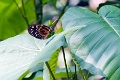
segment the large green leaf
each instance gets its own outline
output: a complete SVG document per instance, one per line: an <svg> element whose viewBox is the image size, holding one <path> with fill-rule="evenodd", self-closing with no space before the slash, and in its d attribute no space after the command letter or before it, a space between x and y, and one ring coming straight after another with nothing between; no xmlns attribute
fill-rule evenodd
<svg viewBox="0 0 120 80"><path fill-rule="evenodd" d="M15 3L14 4L14 0L0 0L0 7L1 5L0 10L0 39L4 40L5 39L16 35L22 32L28 27L25 21L20 13L20 12ZM23 0L24 2L26 14L28 19L29 23L35 19L34 3L34 0ZM18 4L21 10L22 10L22 6L20 1L22 0L16 0L16 1Z"/></svg>
<svg viewBox="0 0 120 80"><path fill-rule="evenodd" d="M116 7L108 5L101 7L97 14L87 9L75 7L73 7L67 10L67 12L63 15L62 19L62 23L65 31L66 30L78 26L82 26L82 25L86 26L82 28L72 32L66 35L66 39L69 47L71 51L71 54L76 62L76 63L80 65L82 69L87 69L90 73L95 74L99 74L99 75L107 77L110 80L119 80L120 78L120 62L119 64L120 58L119 59L120 55L120 33L120 9Z"/></svg>
<svg viewBox="0 0 120 80"><path fill-rule="evenodd" d="M71 30L73 31L74 29L69 29L57 35L55 35L50 38L46 40L44 40L36 39L31 36L27 34L15 36L16 37L10 38L8 39L0 42L0 79L4 80L6 79L11 80L15 80L19 78L19 80L20 80L25 76L21 76L25 71L31 68L33 68L39 64L49 60L51 55L59 48L62 46L66 46L66 42L64 37L64 33L65 34L71 31ZM75 30L79 28L78 26Z"/></svg>
<svg viewBox="0 0 120 80"><path fill-rule="evenodd" d="M7 39L7 40L0 42L0 79L3 80L15 80L22 74L27 70L27 67L30 63L35 57L38 53L39 52L45 47L46 40L42 40L36 39L31 36L27 34L23 34L25 35L19 35L15 37Z"/></svg>
<svg viewBox="0 0 120 80"><path fill-rule="evenodd" d="M24 73L27 70L31 68L28 68L28 67L32 61L33 60L34 60L37 55L38 57L38 52L40 56L40 52L42 52L42 50L53 38L49 40L50 39L46 40L42 40L36 39L31 36L27 34L23 35L19 35L15 37L7 39L7 40L0 42L0 49L1 47L0 52L0 79L5 80L5 79L8 80L15 80L20 77L20 75ZM50 59L49 58L50 56L45 53L44 53L46 57L44 58ZM39 61L42 62L46 61L46 59L45 59L43 61ZM39 62L35 62L35 64L38 64ZM32 67L34 67L37 65L32 65ZM53 51L55 51L54 48L53 49L52 47ZM48 50L45 51L49 52Z"/></svg>

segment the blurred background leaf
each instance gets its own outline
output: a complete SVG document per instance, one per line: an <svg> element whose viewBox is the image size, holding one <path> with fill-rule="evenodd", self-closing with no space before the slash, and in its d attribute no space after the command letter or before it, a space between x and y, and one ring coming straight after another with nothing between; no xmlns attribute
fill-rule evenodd
<svg viewBox="0 0 120 80"><path fill-rule="evenodd" d="M120 2L118 1L107 1L104 3L99 4L99 7L98 5L97 10L99 10L102 6L109 5L113 5L120 8Z"/></svg>
<svg viewBox="0 0 120 80"><path fill-rule="evenodd" d="M52 4L55 8L56 6L56 4L57 0L43 0L43 6L48 3Z"/></svg>
<svg viewBox="0 0 120 80"><path fill-rule="evenodd" d="M0 19L1 17L0 22L0 39L4 40L5 39L16 35L22 32L28 27L25 21L20 13L20 12L17 7L13 0L0 0L0 7L1 5L0 10ZM33 0L24 0L24 2L26 13L29 23L31 23L35 18L34 4ZM20 0L16 0L16 1L18 4L20 8L21 10L22 8L21 2Z"/></svg>

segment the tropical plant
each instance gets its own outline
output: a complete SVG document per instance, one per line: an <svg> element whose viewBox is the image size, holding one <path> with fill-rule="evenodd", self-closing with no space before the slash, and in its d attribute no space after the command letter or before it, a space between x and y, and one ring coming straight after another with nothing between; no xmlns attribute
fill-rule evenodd
<svg viewBox="0 0 120 80"><path fill-rule="evenodd" d="M54 80L58 78L66 78L69 80L77 80L77 75L79 72L83 80L87 80L89 79L89 75L85 75L83 71L83 69L87 70L90 74L99 75L106 77L107 80L119 80L120 78L120 68L119 70L120 62L119 64L120 59L119 57L120 51L119 47L120 47L120 14L120 9L114 6L108 5L103 5L98 11L98 13L93 12L86 8L80 7L71 7L64 13L64 12L63 11L61 15L62 17L62 24L63 31L57 34L52 35L49 39L42 40L35 38L27 33L25 34L20 34L16 36L7 39L0 42L0 79L3 80L22 80L26 79L31 80L31 79L36 80ZM16 27L15 26L20 27L21 26L25 27L25 22L23 21L24 19L20 18L18 21L14 22L13 16L12 12L7 12L4 9L2 13L0 11L0 15L4 15L1 18L0 23L1 21L0 26L5 26L3 25L9 26L9 24L11 25L15 25L11 30L6 29L10 31ZM24 9L20 12L23 14L23 13L27 15L27 17L23 15L25 19L29 19L27 24L32 21L35 17L34 12L30 14L29 15L29 11L32 9L28 7L29 3L33 3L32 0L26 0L24 3L26 7L24 8L18 5L18 9ZM68 47L70 51L70 54L75 64L76 65L69 68L68 68L65 57L64 47ZM11 6L10 10L11 10L18 15L19 15L16 9L15 4L13 5L14 1L1 0L0 3L1 4L3 5L2 9L3 9L7 8ZM62 49L64 57L65 65L65 69L60 69L56 67L57 64L58 54L61 48ZM9 15L10 22L3 19ZM0 35L2 40L4 39L8 36ZM21 24L18 24L19 21L20 20ZM20 32L18 31L15 33L17 34ZM25 8L28 11L24 11ZM25 29L21 27L21 30ZM65 13L64 14L63 17L62 14ZM70 75L73 74L74 76ZM17 1L16 4L18 4ZM5 3L10 3L8 4ZM5 15L3 14L6 13ZM11 34L14 35L16 34Z"/></svg>

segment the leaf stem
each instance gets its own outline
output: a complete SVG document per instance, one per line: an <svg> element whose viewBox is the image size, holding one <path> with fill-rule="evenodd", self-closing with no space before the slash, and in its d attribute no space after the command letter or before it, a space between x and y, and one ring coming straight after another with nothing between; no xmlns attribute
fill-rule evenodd
<svg viewBox="0 0 120 80"><path fill-rule="evenodd" d="M65 56L64 47L62 45L61 47L63 54L64 61L66 70L67 78L69 80L68 70L66 60Z"/></svg>
<svg viewBox="0 0 120 80"><path fill-rule="evenodd" d="M52 25L53 30L54 28L64 13L67 6L68 6L69 2L69 0L67 0L67 1L60 14L58 18L55 22L53 26Z"/></svg>
<svg viewBox="0 0 120 80"><path fill-rule="evenodd" d="M83 79L83 80L87 80L86 76L83 74L82 70L78 64L78 68L81 75Z"/></svg>
<svg viewBox="0 0 120 80"><path fill-rule="evenodd" d="M29 23L26 16L23 14L20 8L15 0L13 0L17 7L20 12L20 13L24 19L27 25L28 27L29 25Z"/></svg>
<svg viewBox="0 0 120 80"><path fill-rule="evenodd" d="M86 78L88 79L88 78L90 74L88 71Z"/></svg>
<svg viewBox="0 0 120 80"><path fill-rule="evenodd" d="M75 66L75 72L74 77L75 75L75 80L77 80L77 76L76 67L76 63Z"/></svg>
<svg viewBox="0 0 120 80"><path fill-rule="evenodd" d="M53 79L54 80L56 80L52 72L48 62L46 61L45 63L49 71L49 72L51 75Z"/></svg>
<svg viewBox="0 0 120 80"><path fill-rule="evenodd" d="M23 12L24 16L23 16L28 26L29 26L29 23L27 18L25 9L23 0L21 0L23 9Z"/></svg>
<svg viewBox="0 0 120 80"><path fill-rule="evenodd" d="M39 16L38 20L39 18L38 23L41 24L42 22L43 12L42 11L43 7L42 6L42 0L39 0L40 6L40 12L38 14L38 18Z"/></svg>
<svg viewBox="0 0 120 80"><path fill-rule="evenodd" d="M36 17L37 24L42 24L42 18L43 16L42 7L43 9L42 4L42 0L38 0L38 2L35 1L37 0L34 0L35 9ZM39 4L39 5L38 6L38 4Z"/></svg>
<svg viewBox="0 0 120 80"><path fill-rule="evenodd" d="M36 4L36 0L34 0L34 5L35 11L36 21L37 23L37 13Z"/></svg>

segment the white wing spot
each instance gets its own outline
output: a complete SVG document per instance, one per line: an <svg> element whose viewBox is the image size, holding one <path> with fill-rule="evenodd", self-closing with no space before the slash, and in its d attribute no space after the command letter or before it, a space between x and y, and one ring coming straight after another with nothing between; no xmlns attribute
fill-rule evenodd
<svg viewBox="0 0 120 80"><path fill-rule="evenodd" d="M33 31L30 32L33 33Z"/></svg>
<svg viewBox="0 0 120 80"><path fill-rule="evenodd" d="M31 27L34 28L34 26Z"/></svg>
<svg viewBox="0 0 120 80"><path fill-rule="evenodd" d="M36 36L38 36L37 33Z"/></svg>
<svg viewBox="0 0 120 80"><path fill-rule="evenodd" d="M38 25L36 25L36 28L38 28Z"/></svg>
<svg viewBox="0 0 120 80"><path fill-rule="evenodd" d="M35 35L37 35L37 32L35 32Z"/></svg>

